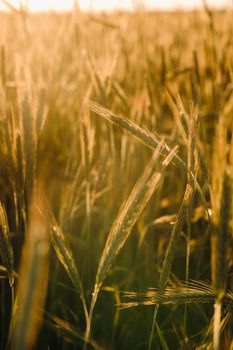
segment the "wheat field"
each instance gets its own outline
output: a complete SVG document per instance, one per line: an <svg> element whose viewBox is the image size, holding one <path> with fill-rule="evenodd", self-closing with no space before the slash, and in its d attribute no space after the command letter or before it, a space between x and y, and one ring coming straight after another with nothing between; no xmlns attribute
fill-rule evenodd
<svg viewBox="0 0 233 350"><path fill-rule="evenodd" d="M139 6L133 13L119 12L111 14L83 13L77 8L68 13L31 14L24 8L0 14L0 350L54 349L71 350L77 349L115 350L172 349L233 350L233 193L233 10L214 11L206 6L201 11L167 13L149 12Z"/></svg>

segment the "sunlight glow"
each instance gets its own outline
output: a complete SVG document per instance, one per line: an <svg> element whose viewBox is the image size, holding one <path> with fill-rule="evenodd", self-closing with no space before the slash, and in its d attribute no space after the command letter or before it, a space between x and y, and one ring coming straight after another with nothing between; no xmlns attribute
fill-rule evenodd
<svg viewBox="0 0 233 350"><path fill-rule="evenodd" d="M25 5L32 11L57 10L55 11L71 10L75 2L76 2L82 10L91 10L95 11L106 10L123 9L132 10L136 4L140 3L144 4L146 8L162 9L169 10L179 8L194 8L203 6L203 0L147 0L143 1L139 0L80 0L76 1L72 0L26 0L22 1L16 0L9 0L8 2L16 8L19 8L19 4ZM207 4L216 7L221 7L230 6L233 2L230 0L208 0ZM0 0L0 10L5 10L7 9L6 5Z"/></svg>

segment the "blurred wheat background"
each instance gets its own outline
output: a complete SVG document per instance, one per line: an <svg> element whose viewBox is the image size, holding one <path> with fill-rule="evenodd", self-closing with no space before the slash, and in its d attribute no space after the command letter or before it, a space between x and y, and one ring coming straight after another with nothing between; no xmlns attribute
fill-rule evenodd
<svg viewBox="0 0 233 350"><path fill-rule="evenodd" d="M232 194L233 162L233 19L231 10L214 11L206 6L201 11L166 13L148 12L139 6L133 13L119 12L112 14L83 13L77 8L68 13L31 14L23 8L0 14L0 278L0 349L73 349L164 349L233 349L233 232Z"/></svg>

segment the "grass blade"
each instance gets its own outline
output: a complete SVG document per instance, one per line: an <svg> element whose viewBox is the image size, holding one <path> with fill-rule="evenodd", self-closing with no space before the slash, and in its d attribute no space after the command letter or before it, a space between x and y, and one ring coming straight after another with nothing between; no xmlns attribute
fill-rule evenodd
<svg viewBox="0 0 233 350"><path fill-rule="evenodd" d="M45 323L47 327L51 329L57 334L72 343L82 345L85 343L85 339L83 334L82 333L82 332L77 329L72 325L56 316L50 315L47 312L45 318ZM97 343L92 340L90 340L87 344L87 349L101 350L101 349Z"/></svg>

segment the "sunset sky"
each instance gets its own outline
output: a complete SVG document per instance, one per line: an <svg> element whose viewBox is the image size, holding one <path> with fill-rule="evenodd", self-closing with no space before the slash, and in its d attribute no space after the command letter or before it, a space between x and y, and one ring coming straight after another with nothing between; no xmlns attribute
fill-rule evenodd
<svg viewBox="0 0 233 350"><path fill-rule="evenodd" d="M93 10L102 10L125 9L132 9L135 3L140 2L137 0L79 0L78 3L81 9L87 10L91 8ZM71 9L74 2L73 0L25 0L20 2L24 4L28 4L29 9L32 11L50 10L51 9L60 11L63 10L67 10ZM170 9L178 8L182 7L187 8L199 7L203 4L202 0L145 0L143 2L147 8ZM208 0L207 3L212 6L220 7L225 6L232 6L232 0ZM8 3L10 3L14 6L18 8L20 1L18 0L9 0ZM6 7L1 0L0 1L0 9L6 9Z"/></svg>

